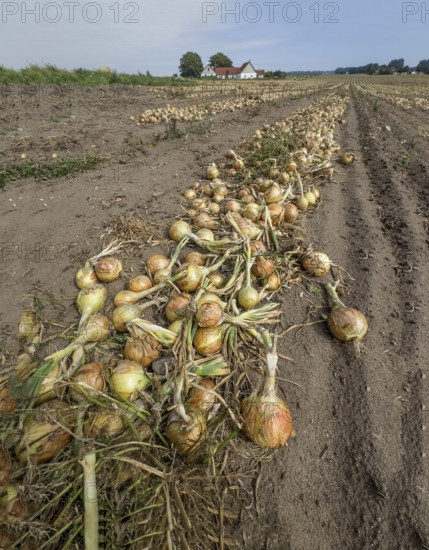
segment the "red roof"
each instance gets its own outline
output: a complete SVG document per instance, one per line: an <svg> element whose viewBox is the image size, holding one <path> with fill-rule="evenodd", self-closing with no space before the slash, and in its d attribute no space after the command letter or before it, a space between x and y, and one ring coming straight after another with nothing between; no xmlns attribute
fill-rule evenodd
<svg viewBox="0 0 429 550"><path fill-rule="evenodd" d="M220 68L215 68L216 75L220 76L235 75L239 74L241 70L241 68L233 67L225 67Z"/></svg>

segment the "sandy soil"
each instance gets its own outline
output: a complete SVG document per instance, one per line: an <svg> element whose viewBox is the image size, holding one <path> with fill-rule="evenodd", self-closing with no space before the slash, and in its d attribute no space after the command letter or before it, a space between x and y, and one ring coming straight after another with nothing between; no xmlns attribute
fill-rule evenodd
<svg viewBox="0 0 429 550"><path fill-rule="evenodd" d="M366 312L371 326L360 356L353 347L334 343L323 322L291 334L283 340L279 351L293 359L281 362L280 385L294 416L297 437L269 461L260 463L249 486L250 509L242 508L235 534L242 548L258 550L329 550L334 548L429 549L429 489L427 415L429 388L425 373L428 356L427 315L429 292L425 271L428 261L428 217L429 154L426 139L416 138L416 123L429 124L429 114L404 112L381 101L377 110L353 93L343 124L338 125L336 139L345 149L355 152L357 161L322 189L323 203L306 222L316 244L353 276L348 302ZM123 147L127 132L147 143L153 130L143 130L129 124L130 104L102 112L94 106L91 120L80 119L77 104L72 105L78 116L66 132L77 141L76 149L84 150L97 140L100 151L116 153L114 159L93 172L48 182L25 181L7 184L0 193L0 221L2 242L0 322L8 345L15 345L10 334L18 319L24 294L40 288L71 300L75 292L73 278L81 253L98 250L99 237L111 219L134 207L161 226L180 212L179 192L202 175L202 168L264 123L283 118L311 102L311 98L261 107L258 111L216 115L211 132L189 133L181 138L161 141L154 147ZM308 320L320 320L325 296L296 286L284 300L284 324L288 326ZM25 134L40 132L44 114L8 107L0 113L12 127L25 126ZM1 153L8 159L11 151L2 146ZM53 128L46 121L45 135ZM98 115L99 128L93 124Z"/></svg>

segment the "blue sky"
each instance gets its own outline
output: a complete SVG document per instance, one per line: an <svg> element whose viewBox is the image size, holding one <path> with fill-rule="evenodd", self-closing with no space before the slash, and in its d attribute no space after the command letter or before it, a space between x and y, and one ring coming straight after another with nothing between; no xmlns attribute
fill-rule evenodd
<svg viewBox="0 0 429 550"><path fill-rule="evenodd" d="M257 68L291 70L313 69L328 70L341 66L361 65L370 62L388 63L392 58L403 57L408 65L415 65L423 58L429 58L429 2L406 2L395 0L353 0L284 2L280 1L251 1L201 2L194 0L141 0L134 2L112 0L97 2L72 0L15 2L2 0L0 30L0 65L19 69L31 63L48 63L67 68L97 68L104 64L121 72L149 71L156 76L176 73L181 55L187 51L197 51L205 63L212 54L222 50L238 65L250 59ZM427 5L428 14L422 12Z"/></svg>

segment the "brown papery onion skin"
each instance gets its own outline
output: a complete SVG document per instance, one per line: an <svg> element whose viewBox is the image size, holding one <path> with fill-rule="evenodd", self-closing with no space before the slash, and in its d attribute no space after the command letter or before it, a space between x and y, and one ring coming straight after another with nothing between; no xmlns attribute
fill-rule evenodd
<svg viewBox="0 0 429 550"><path fill-rule="evenodd" d="M137 275L130 280L128 284L128 289L133 292L139 292L150 289L153 286L151 280L145 275Z"/></svg>
<svg viewBox="0 0 429 550"><path fill-rule="evenodd" d="M116 280L119 276L122 270L122 263L115 258L111 257L106 257L99 260L96 264L94 269L97 277L101 282L107 283Z"/></svg>
<svg viewBox="0 0 429 550"><path fill-rule="evenodd" d="M208 411L216 402L216 397L214 393L206 390L213 390L215 385L213 381L207 378L204 378L198 382L198 387L193 386L190 390L187 402L187 405L204 412Z"/></svg>
<svg viewBox="0 0 429 550"><path fill-rule="evenodd" d="M196 332L193 341L194 347L198 354L204 357L208 357L217 353L221 350L222 346L223 326L219 325L214 327L205 328L199 327Z"/></svg>
<svg viewBox="0 0 429 550"><path fill-rule="evenodd" d="M139 363L145 368L148 368L154 360L159 358L161 354L159 347L159 343L149 335L147 335L140 339L128 338L123 351L123 355L125 359Z"/></svg>
<svg viewBox="0 0 429 550"><path fill-rule="evenodd" d="M302 259L302 266L305 271L310 275L316 277L321 277L325 275L329 272L331 265L331 261L328 256L324 253L318 252L311 252Z"/></svg>
<svg viewBox="0 0 429 550"><path fill-rule="evenodd" d="M181 294L170 299L166 306L165 312L167 320L171 323L177 320L182 318L187 315L190 303L191 297L189 294Z"/></svg>
<svg viewBox="0 0 429 550"><path fill-rule="evenodd" d="M104 366L100 363L87 363L79 368L74 374L71 379L72 384L69 391L71 399L76 402L81 402L86 400L86 392L90 395L96 396L98 392L102 392L105 391L106 386L103 374ZM83 389L83 391L80 390L80 385ZM91 391L91 387L95 391Z"/></svg>
<svg viewBox="0 0 429 550"><path fill-rule="evenodd" d="M349 342L355 340L362 340L366 335L368 328L368 323L364 314L356 309L341 305L334 305L328 317L327 321L329 330L334 338L342 342Z"/></svg>
<svg viewBox="0 0 429 550"><path fill-rule="evenodd" d="M190 252L185 258L184 263L189 264L194 264L200 266L204 266L206 260L204 255L198 252Z"/></svg>
<svg viewBox="0 0 429 550"><path fill-rule="evenodd" d="M252 267L252 272L257 278L262 279L267 278L274 270L274 263L270 260L262 256L257 256L255 261Z"/></svg>
<svg viewBox="0 0 429 550"><path fill-rule="evenodd" d="M213 327L218 325L222 322L223 318L223 310L217 302L213 302L207 301L198 307L195 317L197 322L200 327Z"/></svg>
<svg viewBox="0 0 429 550"><path fill-rule="evenodd" d="M165 255L159 254L155 254L157 255L152 255L147 261L147 266L151 274L154 275L157 271L161 269L166 269L169 265L170 261Z"/></svg>
<svg viewBox="0 0 429 550"><path fill-rule="evenodd" d="M204 416L200 410L189 407L186 413L190 416L191 422L188 426L183 419L174 417L168 423L165 435L169 442L182 454L189 454L196 451L204 440L206 435L206 422Z"/></svg>
<svg viewBox="0 0 429 550"><path fill-rule="evenodd" d="M287 203L284 208L284 221L287 223L294 223L298 217L299 213L299 211L297 207L292 203Z"/></svg>

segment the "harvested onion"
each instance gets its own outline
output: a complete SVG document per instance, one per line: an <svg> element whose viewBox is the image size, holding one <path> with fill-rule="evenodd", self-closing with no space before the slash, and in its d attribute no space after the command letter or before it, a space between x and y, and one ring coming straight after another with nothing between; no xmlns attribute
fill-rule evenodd
<svg viewBox="0 0 429 550"><path fill-rule="evenodd" d="M81 366L74 374L71 378L71 386L69 392L71 399L76 402L81 402L86 400L86 395L97 396L98 393L104 391L106 386L103 374L104 366L100 363L88 363Z"/></svg>
<svg viewBox="0 0 429 550"><path fill-rule="evenodd" d="M155 339L148 335L147 335L142 338L128 338L123 351L124 358L138 363L145 368L149 367L155 359L159 358L161 353L159 349L159 344Z"/></svg>
<svg viewBox="0 0 429 550"><path fill-rule="evenodd" d="M342 342L347 342L355 340L362 340L366 334L368 329L368 323L365 315L355 308L347 307L340 300L336 291L337 284L326 283L325 288L332 301L332 308L327 320L329 330L334 338Z"/></svg>
<svg viewBox="0 0 429 550"><path fill-rule="evenodd" d="M134 361L126 360L119 361L112 374L110 380L110 388L118 396L127 401L135 401L139 396L139 392L143 390L150 382L150 380L145 373L141 364Z"/></svg>
<svg viewBox="0 0 429 550"><path fill-rule="evenodd" d="M305 255L301 262L303 268L306 272L308 274L315 277L321 277L328 273L330 269L331 265L331 261L329 257L324 253L320 252L312 252Z"/></svg>
<svg viewBox="0 0 429 550"><path fill-rule="evenodd" d="M97 284L90 287L81 289L78 294L76 300L76 304L81 316L79 323L78 332L82 326L89 317L103 309L107 300L107 290L103 285Z"/></svg>
<svg viewBox="0 0 429 550"><path fill-rule="evenodd" d="M128 282L128 289L133 292L139 292L150 289L153 286L151 280L145 275L138 275L134 277Z"/></svg>
<svg viewBox="0 0 429 550"><path fill-rule="evenodd" d="M207 328L199 327L195 333L193 344L197 353L204 357L216 354L222 349L222 341L224 329L223 325L216 326Z"/></svg>
<svg viewBox="0 0 429 550"><path fill-rule="evenodd" d="M122 270L122 263L115 258L111 257L106 257L99 260L96 264L94 268L97 278L102 282L107 283L116 280L119 276Z"/></svg>

